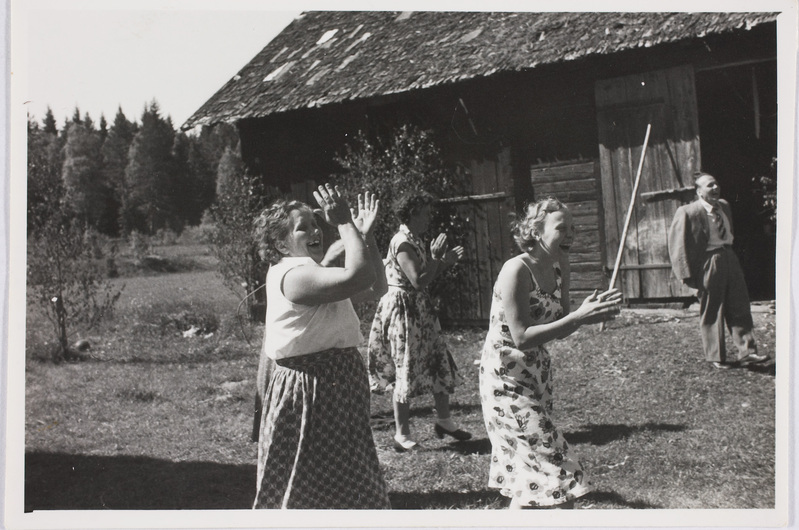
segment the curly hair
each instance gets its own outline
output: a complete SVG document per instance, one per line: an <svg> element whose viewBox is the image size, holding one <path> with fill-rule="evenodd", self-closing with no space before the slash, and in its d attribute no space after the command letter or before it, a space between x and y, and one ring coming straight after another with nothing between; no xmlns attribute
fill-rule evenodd
<svg viewBox="0 0 799 530"><path fill-rule="evenodd" d="M435 202L435 197L428 192L420 190L414 190L402 194L393 202L392 207L395 214L401 223L405 224L409 223L412 215L426 205L429 205Z"/></svg>
<svg viewBox="0 0 799 530"><path fill-rule="evenodd" d="M533 203L528 203L524 210L525 214L522 218L515 218L511 224L511 232L514 240L517 245L522 251L527 252L531 251L535 246L540 237L540 233L543 227L545 218L548 213L554 212L568 209L565 205L557 199L549 197Z"/></svg>
<svg viewBox="0 0 799 530"><path fill-rule="evenodd" d="M263 210L254 221L254 235L259 255L261 259L271 264L277 263L284 256L277 248L277 243L285 240L291 228L290 223L290 213L295 210L312 209L303 202L295 200L289 201L280 198Z"/></svg>

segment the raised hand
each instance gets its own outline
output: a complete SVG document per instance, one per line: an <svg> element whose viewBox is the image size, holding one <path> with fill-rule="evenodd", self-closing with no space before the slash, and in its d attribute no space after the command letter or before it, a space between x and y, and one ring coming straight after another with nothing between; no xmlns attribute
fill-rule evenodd
<svg viewBox="0 0 799 530"><path fill-rule="evenodd" d="M350 222L352 219L349 207L345 199L341 194L337 186L334 187L328 184L318 186L317 190L313 192L313 196L321 208L325 221L334 226L336 226Z"/></svg>
<svg viewBox="0 0 799 530"><path fill-rule="evenodd" d="M622 299L622 293L617 289L613 288L601 293L596 290L583 301L582 305L574 312L580 319L582 324L587 324L598 323L613 319L620 311L620 303Z"/></svg>
<svg viewBox="0 0 799 530"><path fill-rule="evenodd" d="M440 233L431 243L431 255L434 260L442 260L446 254L448 245L447 241L447 237L445 233Z"/></svg>
<svg viewBox="0 0 799 530"><path fill-rule="evenodd" d="M452 265L461 259L462 259L465 253L464 247L460 245L448 250L445 254L443 261L448 265Z"/></svg>
<svg viewBox="0 0 799 530"><path fill-rule="evenodd" d="M365 191L364 194L358 194L358 206L357 211L353 207L351 211L352 218L355 225L364 237L371 235L379 209L379 199L368 191Z"/></svg>

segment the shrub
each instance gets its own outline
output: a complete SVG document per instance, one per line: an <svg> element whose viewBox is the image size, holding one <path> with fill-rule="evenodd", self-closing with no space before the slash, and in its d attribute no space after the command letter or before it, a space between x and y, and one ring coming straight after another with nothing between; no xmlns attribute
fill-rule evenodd
<svg viewBox="0 0 799 530"><path fill-rule="evenodd" d="M341 186L349 202L354 203L358 193L367 190L378 195L381 203L381 217L385 220L376 226L375 235L381 249L385 251L400 223L392 211L391 205L403 191L414 189L425 190L438 199L466 194L469 183L451 167L446 165L432 133L409 124L398 127L388 138L367 139L363 133L358 134L352 144L345 147L345 152L335 159L344 171L331 179ZM447 232L450 248L461 244L458 238L468 230L468 225L455 209L439 202L434 209L430 227L426 236L428 243L431 238L441 232ZM439 302L447 299L448 293L456 293L459 277L464 272L464 267L455 267L449 269L430 286L431 295Z"/></svg>
<svg viewBox="0 0 799 530"><path fill-rule="evenodd" d="M176 242L185 245L191 245L207 243L210 241L208 235L209 228L205 223L198 226L189 226L184 228Z"/></svg>
<svg viewBox="0 0 799 530"><path fill-rule="evenodd" d="M265 278L265 265L259 257L253 230L253 221L264 207L273 199L267 192L261 179L250 175L241 162L238 150L228 149L220 162L218 176L217 199L203 218L202 225L213 229L205 231L215 256L219 261L219 270L223 277L226 285L245 301L250 319L258 321L264 320L265 296L262 286Z"/></svg>
<svg viewBox="0 0 799 530"><path fill-rule="evenodd" d="M777 158L773 157L768 171L761 175L752 178L753 192L757 198L762 209L762 213L766 215L768 220L772 223L776 223L777 193Z"/></svg>
<svg viewBox="0 0 799 530"><path fill-rule="evenodd" d="M87 330L95 326L102 318L110 315L124 287L117 289L104 280L106 263L96 257L104 254L99 248L98 238L89 233L79 223L67 216L62 208L58 208L47 218L42 220L38 228L29 235L27 247L28 268L27 273L29 299L38 304L52 325L58 345L52 351L52 360L59 361L70 357L73 353L69 346L69 338L79 326Z"/></svg>
<svg viewBox="0 0 799 530"><path fill-rule="evenodd" d="M136 261L140 261L152 252L152 245L149 236L134 230L130 233L129 240L130 252Z"/></svg>
<svg viewBox="0 0 799 530"><path fill-rule="evenodd" d="M153 240L157 241L161 245L166 246L175 244L178 238L178 234L171 229L167 228L162 228L157 230Z"/></svg>

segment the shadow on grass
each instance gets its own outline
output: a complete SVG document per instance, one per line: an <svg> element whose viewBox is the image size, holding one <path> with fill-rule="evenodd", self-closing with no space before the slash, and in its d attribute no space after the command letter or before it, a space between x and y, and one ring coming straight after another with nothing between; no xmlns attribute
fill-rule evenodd
<svg viewBox="0 0 799 530"><path fill-rule="evenodd" d="M370 418L370 424L373 429L379 430L383 430L394 427L394 415L393 410L385 410L373 411ZM466 404L452 403L449 408L454 411L458 411L464 415L478 413L482 418L482 408L481 404ZM411 412L411 418L435 417L435 409L431 406L412 407Z"/></svg>
<svg viewBox="0 0 799 530"><path fill-rule="evenodd" d="M593 445L604 445L615 440L623 439L640 432L680 432L685 430L687 426L681 425L649 422L644 424L634 426L622 424L611 424L589 425L583 430L572 432L565 432L564 437L571 444L576 444L587 443Z"/></svg>
<svg viewBox="0 0 799 530"><path fill-rule="evenodd" d="M458 411L463 414L477 413L482 414L482 407L481 403L466 403L452 402L450 405L450 410L454 411ZM411 416L414 417L435 416L436 412L432 405L423 405L425 406L411 407Z"/></svg>
<svg viewBox="0 0 799 530"><path fill-rule="evenodd" d="M776 375L776 364L772 362L773 363L755 364L746 365L745 369L754 372L774 376Z"/></svg>
<svg viewBox="0 0 799 530"><path fill-rule="evenodd" d="M496 490L485 490L481 491L464 492L450 491L440 491L423 493L409 492L390 492L389 496L392 509L405 510L452 509L465 509L504 508L507 504L507 499Z"/></svg>
<svg viewBox="0 0 799 530"><path fill-rule="evenodd" d="M430 493L394 492L389 493L392 509L403 510L451 509L506 509L509 503L509 499L503 496L496 490L484 490L469 492L439 491ZM656 509L662 507L641 501L628 501L616 492L594 491L585 495L576 501L576 508L580 509L586 505L596 504L595 508L610 509Z"/></svg>
<svg viewBox="0 0 799 530"><path fill-rule="evenodd" d="M108 510L249 509L253 500L255 481L255 465L220 464L207 462L174 462L146 457L126 456L109 457L36 452L26 453L25 472L25 511L46 510ZM428 492L393 492L389 494L393 509L412 510L439 509L504 509L508 502L496 489L467 492L448 491ZM595 491L582 498L580 502L591 501L610 507L644 509L658 507L641 502L628 502L616 493ZM451 443L449 448L465 453L490 449L488 439Z"/></svg>
<svg viewBox="0 0 799 530"><path fill-rule="evenodd" d="M208 462L174 462L147 457L129 456L94 456L57 453L30 452L25 455L25 511L70 509L75 510L109 509L114 510L231 509L250 509L255 495L256 465L237 465Z"/></svg>
<svg viewBox="0 0 799 530"><path fill-rule="evenodd" d="M614 492L602 491L593 491L580 498L578 502L583 503L594 501L603 508L620 508L643 509L656 509L663 507L656 505L641 501L628 501L618 494Z"/></svg>
<svg viewBox="0 0 799 530"><path fill-rule="evenodd" d="M434 451L441 452L453 452L465 455L478 454L490 454L492 448L490 440L487 438L482 438L480 439L472 439L464 441L454 441L444 446L435 448Z"/></svg>

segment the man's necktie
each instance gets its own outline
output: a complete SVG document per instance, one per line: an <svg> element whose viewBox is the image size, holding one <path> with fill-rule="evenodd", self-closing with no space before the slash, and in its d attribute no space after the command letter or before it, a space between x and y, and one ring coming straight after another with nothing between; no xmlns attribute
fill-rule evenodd
<svg viewBox="0 0 799 530"><path fill-rule="evenodd" d="M712 208L711 213L718 230L719 235L722 240L726 239L726 230L723 218L720 210L717 206Z"/></svg>

